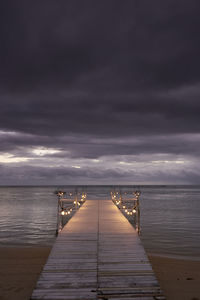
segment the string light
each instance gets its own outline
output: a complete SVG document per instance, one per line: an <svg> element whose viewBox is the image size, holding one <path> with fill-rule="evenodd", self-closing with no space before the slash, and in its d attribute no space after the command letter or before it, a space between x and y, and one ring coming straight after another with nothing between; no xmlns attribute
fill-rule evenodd
<svg viewBox="0 0 200 300"><path fill-rule="evenodd" d="M62 216L68 216L70 219L70 216L68 215L72 214L73 210L81 207L81 205L85 202L87 195L87 193L85 192L79 193L81 192L76 193L68 192L67 194L69 198L70 199L63 199L63 195L67 192L59 191L54 192L57 194L58 198L58 209L59 209L58 213ZM63 224L59 218L59 220L57 229L57 233L61 231L64 225ZM72 205L69 209L69 207L65 207L65 201L63 200L67 200L72 201L73 204ZM72 199L73 193L75 199ZM80 198L79 196L80 194Z"/></svg>
<svg viewBox="0 0 200 300"><path fill-rule="evenodd" d="M135 196L136 197L129 200L135 201L134 202L134 206L131 208L130 208L123 204L121 207L123 209L124 213L128 214L126 215L131 215L131 216L137 213L138 211L139 204L138 200L141 193L140 191L136 191L133 193ZM111 197L113 201L117 206L121 203L122 205L122 196L120 191L120 194L120 200L116 199L116 195L118 195L119 193L117 192L111 192ZM127 196L127 192L124 192L125 196L126 194ZM133 192L129 192L128 193L132 193ZM128 200L127 198L126 200Z"/></svg>

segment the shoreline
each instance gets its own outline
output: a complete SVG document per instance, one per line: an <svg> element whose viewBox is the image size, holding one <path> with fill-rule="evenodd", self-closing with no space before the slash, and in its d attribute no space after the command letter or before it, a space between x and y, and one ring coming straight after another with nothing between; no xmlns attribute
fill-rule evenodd
<svg viewBox="0 0 200 300"><path fill-rule="evenodd" d="M175 254L158 253L153 252L149 252L145 250L148 256L149 257L154 256L152 257L168 258L187 261L200 261L200 257L192 256L181 255Z"/></svg>
<svg viewBox="0 0 200 300"><path fill-rule="evenodd" d="M0 300L29 300L36 283L50 252L51 248L50 246L44 246L40 247L38 246L16 247L0 247ZM167 300L200 300L200 260L177 258L150 253L147 253L157 278L163 291L167 298Z"/></svg>

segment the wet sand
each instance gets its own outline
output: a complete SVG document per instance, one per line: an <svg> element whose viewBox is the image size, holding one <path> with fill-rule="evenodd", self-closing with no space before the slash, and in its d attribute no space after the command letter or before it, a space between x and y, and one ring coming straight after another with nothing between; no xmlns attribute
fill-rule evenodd
<svg viewBox="0 0 200 300"><path fill-rule="evenodd" d="M33 247L31 248L0 248L0 300L29 300L43 266L45 263L51 249L47 247ZM168 300L200 300L200 261L181 260L172 258L160 257L151 255L149 257L160 284Z"/></svg>
<svg viewBox="0 0 200 300"><path fill-rule="evenodd" d="M45 247L32 247L30 248L0 248L0 300L29 300L43 266L44 265L49 254L51 248Z"/></svg>
<svg viewBox="0 0 200 300"><path fill-rule="evenodd" d="M148 256L151 262L155 273L162 289L164 293L168 300L200 300L200 261L185 260L179 259L170 258L154 256Z"/></svg>

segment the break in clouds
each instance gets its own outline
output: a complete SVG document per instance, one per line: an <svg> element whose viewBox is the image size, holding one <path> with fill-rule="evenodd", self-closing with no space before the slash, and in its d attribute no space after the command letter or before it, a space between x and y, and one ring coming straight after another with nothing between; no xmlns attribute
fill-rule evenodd
<svg viewBox="0 0 200 300"><path fill-rule="evenodd" d="M1 38L0 61L0 184L183 184L198 184L200 175L199 159L200 137L200 124L199 120L200 106L200 37L199 33L200 25L199 13L200 5L197 1L137 1L42 1L5 1L0 10L0 34Z"/></svg>

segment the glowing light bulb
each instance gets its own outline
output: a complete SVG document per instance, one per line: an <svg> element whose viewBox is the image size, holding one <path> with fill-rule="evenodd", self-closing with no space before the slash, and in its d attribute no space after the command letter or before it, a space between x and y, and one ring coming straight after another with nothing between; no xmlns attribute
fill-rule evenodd
<svg viewBox="0 0 200 300"><path fill-rule="evenodd" d="M123 206L123 210L124 209L127 207Z"/></svg>
<svg viewBox="0 0 200 300"><path fill-rule="evenodd" d="M135 213L136 213L136 210L134 208L132 212Z"/></svg>
<svg viewBox="0 0 200 300"><path fill-rule="evenodd" d="M65 212L63 211L61 211L61 215L65 215Z"/></svg>

